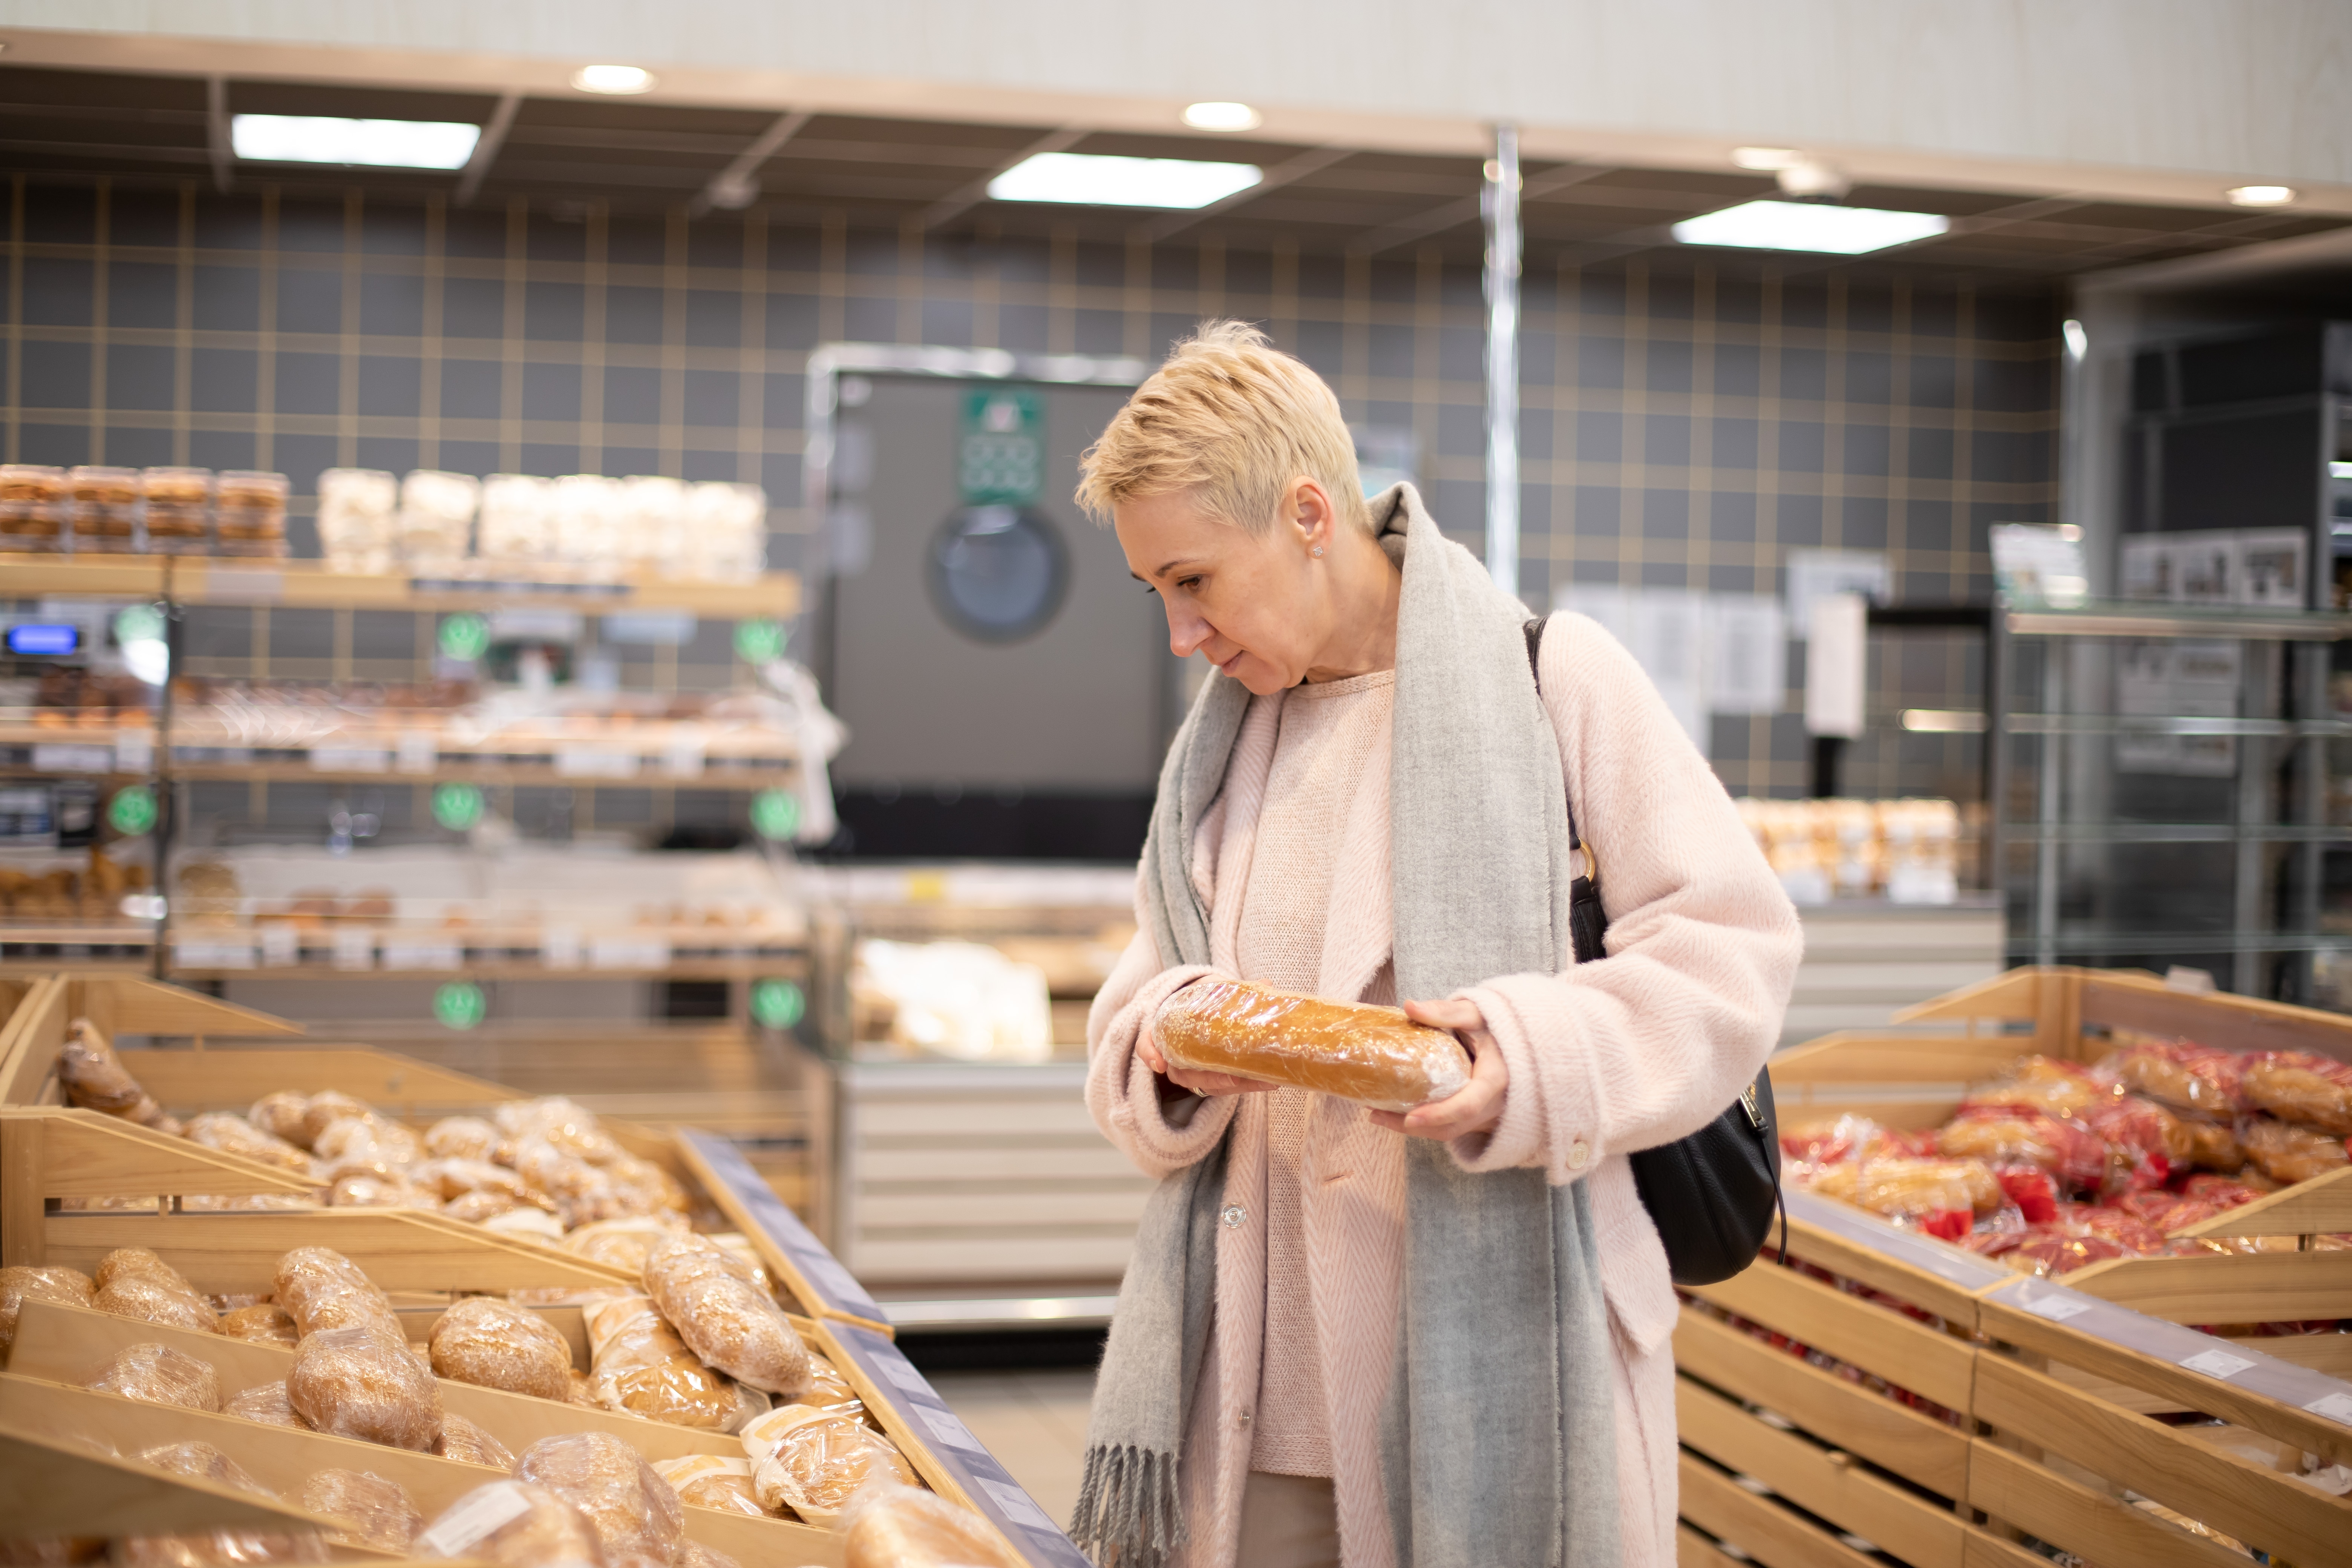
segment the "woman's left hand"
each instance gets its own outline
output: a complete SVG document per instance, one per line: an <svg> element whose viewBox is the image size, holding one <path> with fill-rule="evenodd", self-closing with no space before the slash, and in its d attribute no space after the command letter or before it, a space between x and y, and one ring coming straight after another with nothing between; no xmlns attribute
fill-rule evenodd
<svg viewBox="0 0 2352 1568"><path fill-rule="evenodd" d="M1454 1032L1474 1056L1472 1080L1454 1095L1402 1113L1377 1110L1369 1113L1375 1123L1409 1135L1447 1141L1492 1129L1501 1118L1508 1077L1505 1058L1479 1008L1468 1000L1452 999L1435 1002L1406 1002L1402 1008L1412 1021Z"/></svg>

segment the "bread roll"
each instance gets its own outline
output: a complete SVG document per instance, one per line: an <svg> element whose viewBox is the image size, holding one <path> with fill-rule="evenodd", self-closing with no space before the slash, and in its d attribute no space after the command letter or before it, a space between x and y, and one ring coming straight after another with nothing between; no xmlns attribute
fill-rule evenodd
<svg viewBox="0 0 2352 1568"><path fill-rule="evenodd" d="M632 1447L607 1433L576 1433L543 1438L530 1445L519 1458L514 1473L517 1480L543 1487L580 1509L595 1529L611 1568L665 1568L674 1561L684 1534L684 1513L677 1493Z"/></svg>
<svg viewBox="0 0 2352 1568"><path fill-rule="evenodd" d="M369 1326L308 1331L299 1345L288 1384L289 1404L307 1424L323 1433L429 1453L441 1436L444 1414L436 1384L402 1342Z"/></svg>
<svg viewBox="0 0 2352 1568"><path fill-rule="evenodd" d="M512 1480L501 1480L473 1489L444 1510L413 1542L412 1550L419 1558L458 1559L492 1563L509 1568L611 1568L593 1526L579 1510L546 1489Z"/></svg>
<svg viewBox="0 0 2352 1568"><path fill-rule="evenodd" d="M440 1458L511 1472L516 1457L496 1437L457 1413L444 1410L442 1436L433 1450Z"/></svg>
<svg viewBox="0 0 2352 1568"><path fill-rule="evenodd" d="M1827 1166L1810 1183L1813 1190L1883 1215L1913 1217L1953 1212L1967 1214L1989 1213L2000 1205L2004 1193L1989 1167L1974 1160L1897 1159L1853 1161Z"/></svg>
<svg viewBox="0 0 2352 1568"><path fill-rule="evenodd" d="M492 1112L499 1131L517 1142L534 1138L551 1144L558 1151L593 1164L605 1164L621 1155L619 1146L602 1130L593 1114L562 1096L503 1103Z"/></svg>
<svg viewBox="0 0 2352 1568"><path fill-rule="evenodd" d="M100 1290L120 1279L141 1275L154 1277L180 1288L194 1290L186 1279L152 1250L142 1247L116 1248L103 1256L93 1271L94 1286Z"/></svg>
<svg viewBox="0 0 2352 1568"><path fill-rule="evenodd" d="M2250 1104L2286 1121L2313 1126L2339 1137L2352 1137L2352 1065L2310 1053L2281 1051L2259 1053L2249 1058L2242 1080L2242 1091Z"/></svg>
<svg viewBox="0 0 2352 1568"><path fill-rule="evenodd" d="M490 1122L481 1118L448 1117L434 1123L422 1137L423 1148L429 1156L438 1159L468 1159L499 1163L502 1150L510 1157L508 1139Z"/></svg>
<svg viewBox="0 0 2352 1568"><path fill-rule="evenodd" d="M2259 1116L2248 1118L2242 1127L2242 1142L2250 1163L2271 1180L2289 1185L2338 1171L2352 1163L2345 1141L2321 1131Z"/></svg>
<svg viewBox="0 0 2352 1568"><path fill-rule="evenodd" d="M90 1307L97 1289L89 1277L63 1267L18 1265L0 1268L0 1360L13 1347L23 1301L29 1300L47 1300L73 1306Z"/></svg>
<svg viewBox="0 0 2352 1568"><path fill-rule="evenodd" d="M430 1352L433 1371L441 1377L561 1402L568 1399L572 1355L569 1342L537 1314L496 1298L477 1296L460 1300L445 1311L431 1332Z"/></svg>
<svg viewBox="0 0 2352 1568"><path fill-rule="evenodd" d="M373 1326L397 1338L404 1338L388 1298L356 1265L338 1252L319 1246L292 1248L279 1258L272 1276L276 1302L289 1313L302 1334L355 1326Z"/></svg>
<svg viewBox="0 0 2352 1568"><path fill-rule="evenodd" d="M227 1400L222 1408L223 1414L296 1430L310 1430L309 1426L294 1410L289 1400L287 1382L280 1381L251 1386Z"/></svg>
<svg viewBox="0 0 2352 1568"><path fill-rule="evenodd" d="M314 1140L315 1169L320 1180L330 1182L352 1175L372 1175L387 1178L401 1178L406 1168L421 1159L421 1146L409 1130L370 1115L363 1117L343 1117L328 1124Z"/></svg>
<svg viewBox="0 0 2352 1568"><path fill-rule="evenodd" d="M155 1269L107 1268L119 1253L101 1260L100 1284L90 1304L100 1310L154 1323L210 1332L216 1329L217 1316L207 1301L173 1270L157 1261Z"/></svg>
<svg viewBox="0 0 2352 1568"><path fill-rule="evenodd" d="M2229 1117L2242 1108L2241 1058L2235 1054L2186 1040L2135 1045L2114 1053L2098 1064L2097 1073L2124 1090L2146 1095L2174 1109L2210 1117Z"/></svg>
<svg viewBox="0 0 2352 1568"><path fill-rule="evenodd" d="M58 1059L58 1071L70 1104L142 1124L177 1131L177 1127L122 1065L107 1038L86 1017L71 1020Z"/></svg>
<svg viewBox="0 0 2352 1568"><path fill-rule="evenodd" d="M326 1532L331 1542L404 1554L425 1521L404 1487L369 1472L333 1468L318 1471L305 1481L300 1500L305 1510L340 1521L344 1528Z"/></svg>
<svg viewBox="0 0 2352 1568"><path fill-rule="evenodd" d="M1470 1081L1471 1058L1451 1032L1408 1022L1401 1009L1339 1003L1213 976L1189 984L1164 1002L1150 1023L1153 1037L1171 1065L1322 1092L1386 1110L1403 1110L1450 1096Z"/></svg>
<svg viewBox="0 0 2352 1568"><path fill-rule="evenodd" d="M428 1193L413 1186L399 1175L383 1176L363 1172L348 1172L334 1178L327 1197L328 1206L343 1207L438 1209L439 1202Z"/></svg>
<svg viewBox="0 0 2352 1568"><path fill-rule="evenodd" d="M796 1396L793 1403L835 1414L863 1417L865 1409L861 1399L844 1375L826 1359L813 1351L808 1352L810 1381L808 1387Z"/></svg>
<svg viewBox="0 0 2352 1568"><path fill-rule="evenodd" d="M655 1243L684 1228L682 1222L647 1216L636 1216L589 1223L567 1233L561 1245L564 1250L639 1277Z"/></svg>
<svg viewBox="0 0 2352 1568"><path fill-rule="evenodd" d="M716 1243L688 1232L657 1241L648 1255L643 1276L649 1296L689 1347L707 1363L756 1388L792 1396L808 1385L807 1352L781 1307L753 1282L749 1269Z"/></svg>
<svg viewBox="0 0 2352 1568"><path fill-rule="evenodd" d="M289 1139L314 1151L321 1135L335 1121L373 1117L375 1113L365 1103L340 1091L327 1090L310 1097L304 1106L301 1136Z"/></svg>
<svg viewBox="0 0 2352 1568"><path fill-rule="evenodd" d="M222 1315L215 1331L226 1337L262 1343L273 1343L291 1347L299 1342L299 1334L291 1317L281 1308L273 1303L240 1308Z"/></svg>
<svg viewBox="0 0 2352 1568"><path fill-rule="evenodd" d="M130 1345L115 1354L97 1377L82 1386L148 1404L173 1405L215 1413L222 1410L222 1394L218 1373L210 1363L160 1342Z"/></svg>
<svg viewBox="0 0 2352 1568"><path fill-rule="evenodd" d="M909 1486L877 1484L861 1492L845 1508L837 1526L843 1544L845 1568L1019 1568L1019 1562L977 1513L937 1495Z"/></svg>
<svg viewBox="0 0 2352 1568"><path fill-rule="evenodd" d="M295 1145L252 1124L244 1118L228 1113L210 1112L193 1117L186 1124L185 1136L192 1141L220 1151L307 1174L310 1167L310 1157Z"/></svg>
<svg viewBox="0 0 2352 1568"><path fill-rule="evenodd" d="M279 1090L264 1095L247 1112L247 1121L260 1131L303 1149L309 1148L306 1121L310 1096L289 1090Z"/></svg>
<svg viewBox="0 0 2352 1568"><path fill-rule="evenodd" d="M535 1206L520 1206L495 1215L480 1222L484 1228L496 1234L518 1237L549 1245L559 1244L564 1233L563 1222L555 1215Z"/></svg>
<svg viewBox="0 0 2352 1568"><path fill-rule="evenodd" d="M493 1218L511 1213L528 1205L525 1201L497 1193L470 1190L443 1203L439 1211L447 1217L475 1224L482 1224Z"/></svg>
<svg viewBox="0 0 2352 1568"><path fill-rule="evenodd" d="M415 1163L405 1172L408 1181L445 1202L469 1193L485 1192L497 1194L519 1200L526 1198L529 1189L515 1171L482 1159L451 1156L428 1159Z"/></svg>
<svg viewBox="0 0 2352 1568"><path fill-rule="evenodd" d="M673 1486L684 1504L751 1517L771 1517L753 1494L750 1460L710 1455L696 1455L685 1458L653 1461L653 1468Z"/></svg>
<svg viewBox="0 0 2352 1568"><path fill-rule="evenodd" d="M753 1494L765 1509L790 1509L797 1517L814 1524L830 1524L852 1497L870 1482L891 1481L911 1486L917 1479L911 1468L888 1439L853 1417L827 1414L798 1406L786 1406L762 1421L785 1426L768 1452L754 1464ZM806 1412L785 1426L780 1419L797 1411Z"/></svg>
<svg viewBox="0 0 2352 1568"><path fill-rule="evenodd" d="M682 1542L674 1568L742 1568L738 1560L689 1538Z"/></svg>
<svg viewBox="0 0 2352 1568"><path fill-rule="evenodd" d="M134 1455L137 1461L175 1474L213 1482L275 1500L278 1495L253 1478L215 1445L203 1440L186 1440L151 1447Z"/></svg>
<svg viewBox="0 0 2352 1568"><path fill-rule="evenodd" d="M607 1409L683 1426L725 1431L740 1408L728 1379L706 1366L662 1318L648 1297L627 1297L589 1304L583 1314L593 1353L589 1384L595 1403Z"/></svg>

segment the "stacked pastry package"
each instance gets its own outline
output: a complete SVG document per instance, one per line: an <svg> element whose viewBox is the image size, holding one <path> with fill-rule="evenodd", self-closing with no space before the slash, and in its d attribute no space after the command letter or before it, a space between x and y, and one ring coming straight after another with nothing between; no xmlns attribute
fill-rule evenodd
<svg viewBox="0 0 2352 1568"><path fill-rule="evenodd" d="M416 469L402 479L394 530L400 558L412 571L442 577L456 574L471 553L474 517L480 502L480 481L466 475Z"/></svg>
<svg viewBox="0 0 2352 1568"><path fill-rule="evenodd" d="M390 572L396 558L395 520L399 505L399 484L391 473L376 470L332 468L319 476L317 524L323 555L329 571L377 575Z"/></svg>
<svg viewBox="0 0 2352 1568"><path fill-rule="evenodd" d="M1958 897L1958 810L1950 800L1920 798L1780 800L1744 797L1735 802L1742 819L1793 901L1808 906L1842 899L1882 897L1899 904L1951 904Z"/></svg>
<svg viewBox="0 0 2352 1568"><path fill-rule="evenodd" d="M2020 1058L2000 1080L1974 1087L1943 1126L1913 1131L1885 1127L1857 1117L1784 1121L1781 1141L1789 1175L1816 1192L1843 1200L2036 1275L2057 1275L2117 1258L2297 1248L2297 1237L2183 1237L2176 1234L2268 1194L2352 1164L2352 1064L2296 1051L2231 1052L2180 1038L2128 1043L2091 1066L2033 1054ZM2352 1236L2318 1236L2314 1247L2352 1249Z"/></svg>

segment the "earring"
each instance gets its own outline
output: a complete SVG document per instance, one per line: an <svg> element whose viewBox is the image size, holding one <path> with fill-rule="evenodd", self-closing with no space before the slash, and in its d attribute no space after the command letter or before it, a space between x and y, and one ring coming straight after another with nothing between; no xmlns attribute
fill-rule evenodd
<svg viewBox="0 0 2352 1568"><path fill-rule="evenodd" d="M1325 552L1322 546L1318 545L1312 548L1311 554L1316 557L1321 557Z"/></svg>

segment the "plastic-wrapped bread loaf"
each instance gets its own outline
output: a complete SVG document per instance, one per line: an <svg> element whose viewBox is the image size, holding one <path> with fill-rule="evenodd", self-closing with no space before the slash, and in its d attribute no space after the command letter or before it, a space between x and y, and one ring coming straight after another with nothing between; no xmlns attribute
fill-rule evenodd
<svg viewBox="0 0 2352 1568"><path fill-rule="evenodd" d="M2249 1103L2288 1121L2307 1124L2339 1137L2352 1137L2352 1064L2308 1053L2281 1051L2260 1053L2249 1058L2242 1078L2242 1091Z"/></svg>
<svg viewBox="0 0 2352 1568"><path fill-rule="evenodd" d="M178 1134L181 1125L166 1115L122 1065L107 1038L86 1018L72 1019L58 1059L58 1072L69 1101L75 1107L94 1110Z"/></svg>
<svg viewBox="0 0 2352 1568"><path fill-rule="evenodd" d="M519 1458L514 1473L518 1481L542 1487L581 1510L594 1528L611 1568L665 1568L674 1561L684 1534L684 1512L677 1492L627 1444L605 1433L574 1433L543 1438L530 1445Z"/></svg>
<svg viewBox="0 0 2352 1568"><path fill-rule="evenodd" d="M445 1202L470 1193L483 1192L503 1195L520 1201L526 1199L529 1189L515 1171L483 1159L459 1156L436 1156L414 1164L405 1172L409 1182Z"/></svg>
<svg viewBox="0 0 2352 1568"><path fill-rule="evenodd" d="M593 1112L562 1097L501 1103L492 1114L499 1131L519 1142L526 1139L540 1139L562 1152L594 1165L608 1163L621 1155L620 1148L601 1127Z"/></svg>
<svg viewBox="0 0 2352 1568"><path fill-rule="evenodd" d="M186 1125L185 1134L191 1141L232 1154L305 1173L310 1169L310 1159L301 1149L232 1113L210 1112L193 1117Z"/></svg>
<svg viewBox="0 0 2352 1568"><path fill-rule="evenodd" d="M516 1458L499 1440L463 1415L444 1409L442 1436L433 1450L437 1457L511 1472Z"/></svg>
<svg viewBox="0 0 2352 1568"><path fill-rule="evenodd" d="M658 1241L648 1254L643 1275L649 1296L688 1346L707 1363L755 1388L781 1395L794 1395L808 1384L807 1352L783 1311L756 1282L750 1268L709 1238L685 1232Z"/></svg>
<svg viewBox="0 0 2352 1568"><path fill-rule="evenodd" d="M247 1121L258 1131L300 1148L308 1149L306 1118L310 1097L290 1090L278 1090L263 1096L247 1112Z"/></svg>
<svg viewBox="0 0 2352 1568"><path fill-rule="evenodd" d="M231 1398L222 1407L222 1413L251 1421L299 1430L310 1430L309 1426L294 1410L289 1399L286 1381L252 1385Z"/></svg>
<svg viewBox="0 0 2352 1568"><path fill-rule="evenodd" d="M373 1326L397 1338L404 1338L388 1298L356 1265L338 1252L322 1247L302 1247L281 1255L272 1274L275 1301L289 1313L302 1334L355 1326Z"/></svg>
<svg viewBox="0 0 2352 1568"><path fill-rule="evenodd" d="M1450 1032L1411 1023L1400 1009L1334 1002L1235 981L1204 978L1183 987L1161 1005L1151 1023L1152 1037L1171 1064L1193 1070L1211 1071L1321 1092L1386 1110L1403 1110L1453 1095L1470 1081L1471 1058Z"/></svg>
<svg viewBox="0 0 2352 1568"><path fill-rule="evenodd" d="M857 1418L786 1405L744 1429L746 1451L754 1458L753 1494L765 1509L786 1509L810 1523L829 1524L860 1489L876 1480L914 1484L914 1471L892 1443Z"/></svg>
<svg viewBox="0 0 2352 1568"><path fill-rule="evenodd" d="M341 1521L343 1529L326 1532L329 1542L404 1554L425 1521L404 1486L365 1471L332 1468L318 1471L306 1480L300 1498L304 1509Z"/></svg>
<svg viewBox="0 0 2352 1568"><path fill-rule="evenodd" d="M656 1310L650 1298L632 1296L590 1303L583 1311L593 1355L589 1384L594 1402L607 1409L682 1426L727 1431L740 1406L730 1381L703 1364Z"/></svg>
<svg viewBox="0 0 2352 1568"><path fill-rule="evenodd" d="M468 1159L497 1163L502 1151L511 1156L509 1142L492 1123L483 1119L463 1116L446 1118L433 1124L423 1136L423 1147L427 1155L436 1159Z"/></svg>
<svg viewBox="0 0 2352 1568"><path fill-rule="evenodd" d="M291 1347L299 1342L299 1334L292 1318L274 1302L236 1309L220 1316L215 1331L225 1337L262 1343L272 1343Z"/></svg>
<svg viewBox="0 0 2352 1568"><path fill-rule="evenodd" d="M640 1277L654 1244L682 1229L682 1223L648 1216L637 1216L594 1222L579 1226L566 1235L561 1245L564 1250Z"/></svg>
<svg viewBox="0 0 2352 1568"><path fill-rule="evenodd" d="M1812 1183L1812 1190L1887 1215L1914 1216L1952 1212L1986 1214L2000 1205L2004 1193L1990 1169L1977 1160L1937 1160L1895 1158L1854 1161L1827 1166Z"/></svg>
<svg viewBox="0 0 2352 1568"><path fill-rule="evenodd" d="M94 1276L97 1288L90 1304L100 1310L168 1326L215 1331L218 1317L209 1303L183 1276L147 1248L120 1248L101 1258Z"/></svg>
<svg viewBox="0 0 2352 1568"><path fill-rule="evenodd" d="M2249 1117L2242 1125L2242 1142L2250 1163L2274 1182L2288 1185L2322 1176L2352 1164L2352 1152L2347 1152L2347 1141L2319 1130L2262 1117Z"/></svg>
<svg viewBox="0 0 2352 1568"><path fill-rule="evenodd" d="M978 1514L935 1494L908 1486L877 1484L858 1493L842 1511L835 1528L842 1544L845 1568L1018 1568L1018 1563Z"/></svg>
<svg viewBox="0 0 2352 1568"><path fill-rule="evenodd" d="M545 1488L503 1479L474 1489L446 1509L413 1542L412 1550L421 1558L482 1561L511 1568L617 1568L609 1564L594 1527L581 1510Z"/></svg>
<svg viewBox="0 0 2352 1568"><path fill-rule="evenodd" d="M17 1265L0 1268L0 1360L13 1345L23 1302L30 1299L81 1307L91 1307L96 1288L91 1279L77 1270L57 1266Z"/></svg>
<svg viewBox="0 0 2352 1568"><path fill-rule="evenodd" d="M370 1326L307 1332L298 1347L288 1381L289 1399L295 1412L314 1429L332 1435L429 1453L441 1436L443 1414L438 1389L429 1371L411 1353L404 1342Z"/></svg>
<svg viewBox="0 0 2352 1568"><path fill-rule="evenodd" d="M844 1375L828 1360L811 1351L808 1354L810 1369L810 1385L794 1398L793 1403L833 1414L863 1417L865 1408L861 1399Z"/></svg>
<svg viewBox="0 0 2352 1568"><path fill-rule="evenodd" d="M742 1568L738 1560L689 1538L682 1542L674 1568Z"/></svg>
<svg viewBox="0 0 2352 1568"><path fill-rule="evenodd" d="M572 1355L569 1342L536 1313L493 1297L473 1297L459 1300L444 1312L432 1331L430 1352L433 1371L440 1377L562 1402L568 1398Z"/></svg>
<svg viewBox="0 0 2352 1568"><path fill-rule="evenodd" d="M320 1137L335 1121L347 1119L373 1118L375 1114L371 1107L351 1096L335 1090L326 1090L311 1096L304 1102L300 1135L280 1133L306 1148L315 1149Z"/></svg>
<svg viewBox="0 0 2352 1568"><path fill-rule="evenodd" d="M117 1352L85 1387L149 1404L173 1405L208 1412L222 1410L222 1393L217 1371L209 1363L163 1343L148 1342L128 1346Z"/></svg>
<svg viewBox="0 0 2352 1568"><path fill-rule="evenodd" d="M684 1458L653 1461L653 1468L676 1489L682 1504L752 1517L770 1517L769 1511L760 1504L752 1489L751 1465L748 1459L711 1455L695 1455Z"/></svg>

